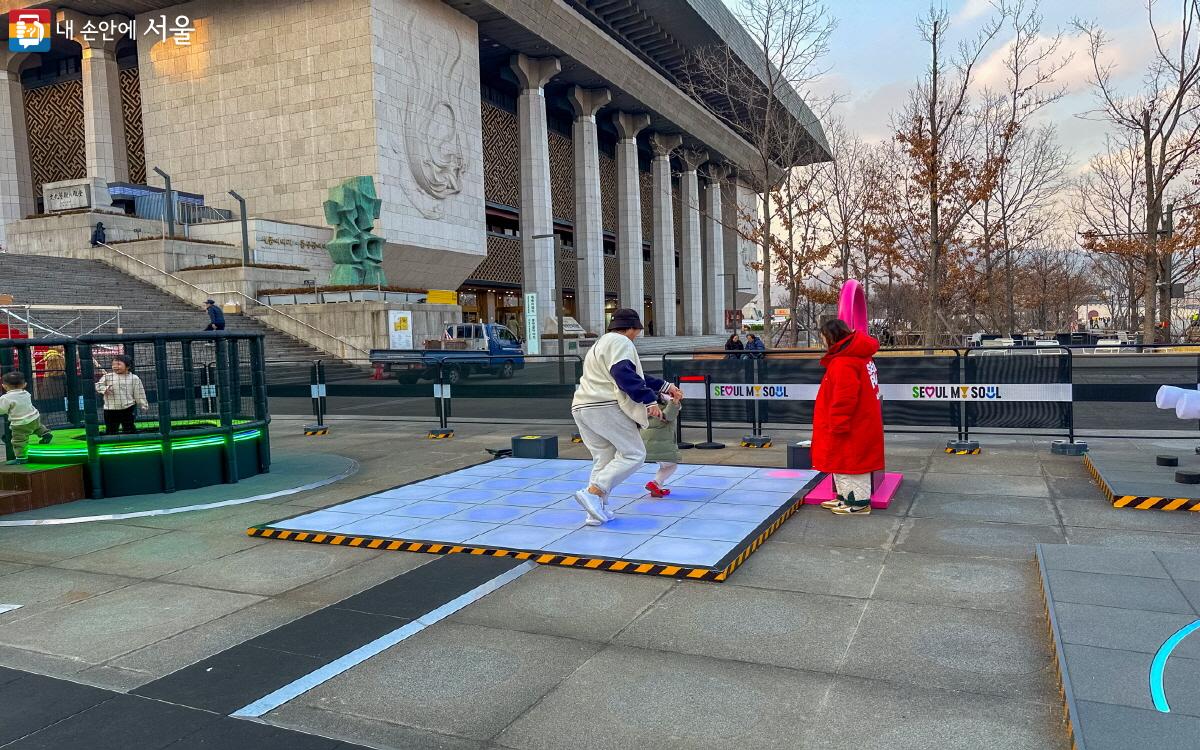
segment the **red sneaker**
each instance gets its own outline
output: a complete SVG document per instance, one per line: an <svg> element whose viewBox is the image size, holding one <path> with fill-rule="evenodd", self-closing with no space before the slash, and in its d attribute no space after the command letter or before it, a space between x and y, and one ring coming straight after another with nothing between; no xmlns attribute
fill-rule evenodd
<svg viewBox="0 0 1200 750"><path fill-rule="evenodd" d="M644 486L650 493L653 498L662 498L667 496L671 493L670 489L660 487L655 481L651 480Z"/></svg>

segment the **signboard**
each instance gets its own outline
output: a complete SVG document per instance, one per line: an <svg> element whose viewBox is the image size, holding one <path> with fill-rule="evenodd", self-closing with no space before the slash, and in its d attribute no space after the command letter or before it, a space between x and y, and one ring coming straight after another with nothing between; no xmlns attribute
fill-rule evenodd
<svg viewBox="0 0 1200 750"><path fill-rule="evenodd" d="M575 318L566 315L563 319L563 332L565 336L582 336L586 334L585 329L579 324ZM546 332L549 334L557 334L557 320L552 317L547 319L546 324Z"/></svg>
<svg viewBox="0 0 1200 750"><path fill-rule="evenodd" d="M988 384L966 385L924 384L880 384L880 395L883 400L903 402L928 401L1021 402L1071 402L1073 394L1071 384ZM817 384L781 384L709 383L711 400L800 401L815 401L819 387ZM686 398L705 399L704 383L697 382L682 382L681 387Z"/></svg>
<svg viewBox="0 0 1200 750"><path fill-rule="evenodd" d="M540 336L539 313L536 293L526 293L524 297L524 308L526 349L527 353L533 355L540 354Z"/></svg>
<svg viewBox="0 0 1200 750"><path fill-rule="evenodd" d="M458 304L458 297L456 292L452 290L436 290L432 289L427 291L426 302L429 304L448 304L453 305Z"/></svg>
<svg viewBox="0 0 1200 750"><path fill-rule="evenodd" d="M51 213L90 207L91 205L90 185L85 182L69 185L64 185L45 188L43 195L44 203L46 212Z"/></svg>
<svg viewBox="0 0 1200 750"><path fill-rule="evenodd" d="M790 308L782 307L778 307L773 309L773 316L776 317L786 319L790 318L791 312Z"/></svg>
<svg viewBox="0 0 1200 750"><path fill-rule="evenodd" d="M389 349L398 350L413 350L412 312L403 310L388 310L388 321Z"/></svg>
<svg viewBox="0 0 1200 750"><path fill-rule="evenodd" d="M744 315L741 309L725 309L724 314L726 330L735 330L741 327Z"/></svg>

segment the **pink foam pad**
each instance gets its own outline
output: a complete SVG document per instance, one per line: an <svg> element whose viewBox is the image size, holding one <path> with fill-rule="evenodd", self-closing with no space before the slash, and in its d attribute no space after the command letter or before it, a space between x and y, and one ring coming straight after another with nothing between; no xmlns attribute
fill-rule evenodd
<svg viewBox="0 0 1200 750"><path fill-rule="evenodd" d="M886 509L902 482L904 476L899 473L885 473L884 478L879 487L877 487L871 499L871 508L876 509ZM805 504L817 504L830 500L835 499L836 495L833 485L833 479L831 475L826 475L822 480L805 498Z"/></svg>

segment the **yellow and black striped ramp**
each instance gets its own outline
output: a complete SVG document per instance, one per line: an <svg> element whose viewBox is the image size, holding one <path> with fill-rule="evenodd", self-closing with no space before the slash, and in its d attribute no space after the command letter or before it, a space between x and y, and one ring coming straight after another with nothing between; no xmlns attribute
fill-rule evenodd
<svg viewBox="0 0 1200 750"><path fill-rule="evenodd" d="M1142 510L1183 511L1200 512L1200 498L1131 494L1116 491L1103 474L1089 455L1085 457L1084 464L1106 497L1114 507Z"/></svg>
<svg viewBox="0 0 1200 750"><path fill-rule="evenodd" d="M977 455L981 454L981 448L976 448L972 450L957 450L953 448L947 447L945 453L953 455Z"/></svg>
<svg viewBox="0 0 1200 750"><path fill-rule="evenodd" d="M267 524L247 528L248 536L318 544L325 544L391 551L419 552L433 554L464 554L512 557L541 564L706 581L723 581L742 564L789 518L803 505L807 488L756 529L714 567L693 567L638 560L575 556L543 551L506 549L392 538L278 529Z"/></svg>

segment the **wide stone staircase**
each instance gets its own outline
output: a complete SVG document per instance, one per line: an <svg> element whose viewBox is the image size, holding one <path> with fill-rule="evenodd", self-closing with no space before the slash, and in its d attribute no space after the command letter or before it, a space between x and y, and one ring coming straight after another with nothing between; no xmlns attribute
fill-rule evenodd
<svg viewBox="0 0 1200 750"><path fill-rule="evenodd" d="M125 333L200 331L208 324L206 312L99 261L28 255L0 254L0 294L12 294L14 305L105 305L121 307L120 324ZM239 314L226 314L227 331L263 332L268 366L268 381L275 383L307 382L309 366L313 360L324 359L327 380L362 376L366 371L336 359L301 341L267 327L253 318ZM108 314L59 311L34 311L35 323L69 336L78 335L108 318ZM101 328L97 333L115 333L115 322ZM7 318L0 313L0 323ZM39 335L51 335L43 330Z"/></svg>

